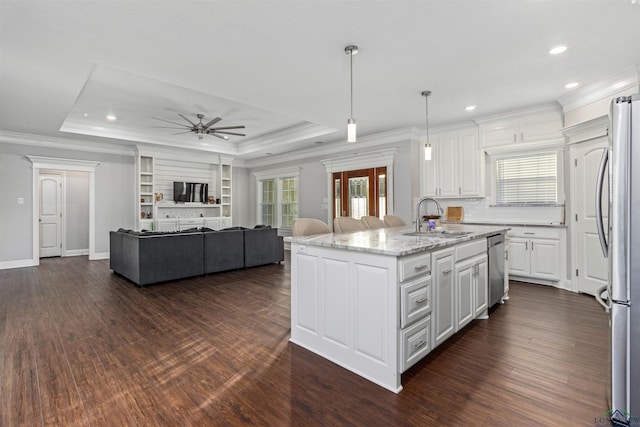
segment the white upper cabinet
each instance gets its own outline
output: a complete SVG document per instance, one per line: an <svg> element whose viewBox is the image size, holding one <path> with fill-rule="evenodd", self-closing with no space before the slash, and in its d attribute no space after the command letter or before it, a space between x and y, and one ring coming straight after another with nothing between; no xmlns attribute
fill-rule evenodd
<svg viewBox="0 0 640 427"><path fill-rule="evenodd" d="M543 106L474 120L479 126L481 148L503 146L512 144L544 142L563 139L562 131L563 125L562 112L561 107L553 105Z"/></svg>
<svg viewBox="0 0 640 427"><path fill-rule="evenodd" d="M478 143L478 128L474 126L457 129L435 134L429 138L432 146L432 160L422 160L422 196L449 197L465 197L481 195L481 161Z"/></svg>

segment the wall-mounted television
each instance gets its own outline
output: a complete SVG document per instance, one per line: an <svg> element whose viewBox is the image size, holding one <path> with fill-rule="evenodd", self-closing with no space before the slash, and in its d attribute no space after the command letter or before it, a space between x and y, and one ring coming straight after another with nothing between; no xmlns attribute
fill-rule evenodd
<svg viewBox="0 0 640 427"><path fill-rule="evenodd" d="M198 183L180 182L174 181L173 186L173 198L174 202L194 202L207 203L208 199L208 183Z"/></svg>

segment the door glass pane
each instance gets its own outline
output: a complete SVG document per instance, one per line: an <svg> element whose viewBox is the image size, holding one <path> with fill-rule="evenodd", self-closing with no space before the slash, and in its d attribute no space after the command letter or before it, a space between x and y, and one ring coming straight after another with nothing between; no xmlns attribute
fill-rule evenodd
<svg viewBox="0 0 640 427"><path fill-rule="evenodd" d="M348 182L349 196L350 216L359 220L362 216L369 215L369 208L368 204L369 198L369 181L368 177L358 177L354 178L349 178Z"/></svg>
<svg viewBox="0 0 640 427"><path fill-rule="evenodd" d="M341 199L341 181L338 177L338 179L334 179L334 216L337 217L342 216Z"/></svg>
<svg viewBox="0 0 640 427"><path fill-rule="evenodd" d="M387 213L386 210L386 174L382 173L378 175L378 216L382 220Z"/></svg>

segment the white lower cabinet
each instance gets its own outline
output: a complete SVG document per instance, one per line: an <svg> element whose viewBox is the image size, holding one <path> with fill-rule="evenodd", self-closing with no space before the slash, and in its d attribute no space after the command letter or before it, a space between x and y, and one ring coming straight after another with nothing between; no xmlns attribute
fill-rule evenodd
<svg viewBox="0 0 640 427"><path fill-rule="evenodd" d="M488 268L487 245L486 240L484 239L460 245L456 247L455 279L457 296L457 330L461 329L473 319L480 316L486 316L486 311L488 308Z"/></svg>
<svg viewBox="0 0 640 427"><path fill-rule="evenodd" d="M401 369L402 373L412 366L430 352L431 348L430 342L431 340L431 316L426 316L421 320L400 332L400 360L402 364Z"/></svg>
<svg viewBox="0 0 640 427"><path fill-rule="evenodd" d="M398 269L400 316L399 353L399 368L402 373L431 351L431 323L432 299L431 253L422 253L414 255L403 257L398 260Z"/></svg>
<svg viewBox="0 0 640 427"><path fill-rule="evenodd" d="M454 262L454 248L448 248L432 253L432 259L433 265L432 272L434 287L433 346L435 347L443 342L456 332L456 300L454 282L453 266Z"/></svg>
<svg viewBox="0 0 640 427"><path fill-rule="evenodd" d="M509 256L508 270L510 276L514 276L555 281L559 281L562 276L562 262L565 257L562 250L563 244L561 232L556 229L529 227L525 228L515 228L509 232L509 246L508 250Z"/></svg>

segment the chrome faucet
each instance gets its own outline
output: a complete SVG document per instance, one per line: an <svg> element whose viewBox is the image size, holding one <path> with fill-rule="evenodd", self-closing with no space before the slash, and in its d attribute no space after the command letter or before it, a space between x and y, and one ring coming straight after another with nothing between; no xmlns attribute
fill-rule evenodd
<svg viewBox="0 0 640 427"><path fill-rule="evenodd" d="M419 200L419 201L417 205L416 218L416 232L420 232L420 230L422 223L420 219L420 208L422 203L426 201L433 201L435 204L437 208L438 215L442 215L444 211L443 210L441 206L437 200L431 197L424 197Z"/></svg>

